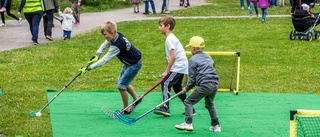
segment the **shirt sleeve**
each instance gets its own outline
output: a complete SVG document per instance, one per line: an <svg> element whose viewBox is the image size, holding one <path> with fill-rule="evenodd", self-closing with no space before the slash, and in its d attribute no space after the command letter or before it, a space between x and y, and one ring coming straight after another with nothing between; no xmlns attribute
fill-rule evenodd
<svg viewBox="0 0 320 137"><path fill-rule="evenodd" d="M120 50L115 46L110 46L109 50L105 56L104 56L96 62L88 67L89 70L95 69L109 62L110 61L120 53Z"/></svg>
<svg viewBox="0 0 320 137"><path fill-rule="evenodd" d="M189 62L189 70L188 68L189 74L188 73L189 79L185 88L186 88L187 92L188 91L193 88L196 84L196 74L195 61L194 63L191 59Z"/></svg>
<svg viewBox="0 0 320 137"><path fill-rule="evenodd" d="M96 53L97 56L99 56L103 53L105 49L110 47L110 43L106 40L106 41L102 43Z"/></svg>
<svg viewBox="0 0 320 137"><path fill-rule="evenodd" d="M22 12L23 7L24 8L26 1L27 0L21 0L21 1L18 11L21 12Z"/></svg>

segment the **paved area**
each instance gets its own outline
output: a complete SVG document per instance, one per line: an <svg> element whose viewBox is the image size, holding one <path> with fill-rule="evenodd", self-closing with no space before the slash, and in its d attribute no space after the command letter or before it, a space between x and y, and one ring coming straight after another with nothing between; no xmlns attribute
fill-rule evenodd
<svg viewBox="0 0 320 137"><path fill-rule="evenodd" d="M77 27L73 26L72 36L74 36L81 33L86 32L101 26L102 23L107 19L109 19L118 22L125 21L140 20L144 20L159 19L154 17L147 17L146 15L142 14L144 10L144 3L140 7L140 13L136 14L133 11L133 7L124 9L109 11L106 12L88 13L81 14L81 26ZM1 34L0 39L0 52L3 51L32 46L31 35L29 28L28 22L24 19L23 22L20 26L17 21L13 20L6 20L7 27L1 27L0 30ZM52 31L52 36L54 40L58 40L62 39L62 34L61 25L56 19L54 21L55 26ZM43 32L42 19L41 22L38 42L41 43L37 46L41 46L42 43L51 42L46 39ZM184 7L179 7L179 0L171 0L169 4L169 8L171 11L174 10L184 9ZM208 4L203 0L190 0L191 7L203 5ZM161 12L162 0L154 0L157 13Z"/></svg>

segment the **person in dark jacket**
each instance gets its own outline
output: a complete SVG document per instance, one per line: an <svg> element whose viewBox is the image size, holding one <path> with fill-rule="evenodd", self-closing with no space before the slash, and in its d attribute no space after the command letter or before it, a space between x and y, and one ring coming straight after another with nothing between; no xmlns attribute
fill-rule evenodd
<svg viewBox="0 0 320 137"><path fill-rule="evenodd" d="M44 4L45 12L43 18L44 34L46 38L47 39L51 41L53 40L52 37L52 29L53 25L54 13L55 9L60 10L59 8L59 4L58 2L60 1L56 0L44 0Z"/></svg>
<svg viewBox="0 0 320 137"><path fill-rule="evenodd" d="M301 10L303 10L301 6L302 4L306 4L310 6L311 7L313 7L315 2L314 0L293 0L291 12L291 14L294 14L296 9Z"/></svg>
<svg viewBox="0 0 320 137"><path fill-rule="evenodd" d="M142 100L141 97L138 101L139 96L136 93L131 83L138 73L142 66L142 55L140 51L132 45L128 39L121 33L117 31L117 26L115 22L107 20L101 27L101 32L103 36L106 40L105 42L101 44L100 48L97 50L96 55L91 58L90 66L80 69L81 75L85 74L87 71L95 69L102 66L110 61L114 58L117 57L123 64L122 70L120 71L120 75L116 86L120 92L123 103L123 108L126 108L128 105L128 92L134 100L137 100L133 106L137 106ZM109 48L109 50L100 60L99 58L106 48ZM123 110L123 114L130 114L133 109Z"/></svg>

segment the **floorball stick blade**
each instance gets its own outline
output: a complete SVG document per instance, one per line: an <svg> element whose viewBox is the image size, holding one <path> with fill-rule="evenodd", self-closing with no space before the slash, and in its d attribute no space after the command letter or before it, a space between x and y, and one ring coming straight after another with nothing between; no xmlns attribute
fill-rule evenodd
<svg viewBox="0 0 320 137"><path fill-rule="evenodd" d="M29 113L30 118L31 117L36 117L36 113L32 111Z"/></svg>
<svg viewBox="0 0 320 137"><path fill-rule="evenodd" d="M101 109L102 113L103 113L107 116L112 119L115 119L114 112L107 108L108 107L103 106Z"/></svg>

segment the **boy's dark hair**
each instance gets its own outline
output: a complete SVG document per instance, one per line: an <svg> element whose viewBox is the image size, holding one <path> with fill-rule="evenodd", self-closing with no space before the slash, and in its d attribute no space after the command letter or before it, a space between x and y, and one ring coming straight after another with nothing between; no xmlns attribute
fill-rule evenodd
<svg viewBox="0 0 320 137"><path fill-rule="evenodd" d="M158 23L158 24L162 23L165 27L166 26L170 25L170 28L168 28L172 31L174 28L176 24L175 19L171 16L167 16L162 18L161 18Z"/></svg>

